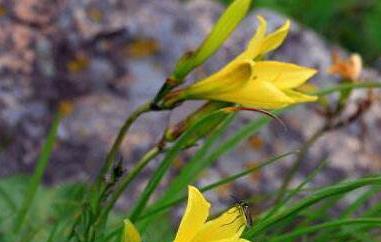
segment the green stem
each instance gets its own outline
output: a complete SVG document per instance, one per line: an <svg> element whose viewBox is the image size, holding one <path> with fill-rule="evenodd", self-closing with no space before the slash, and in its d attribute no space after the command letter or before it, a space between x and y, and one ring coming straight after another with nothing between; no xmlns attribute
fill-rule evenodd
<svg viewBox="0 0 381 242"><path fill-rule="evenodd" d="M290 170L287 174L283 181L278 194L275 200L275 204L281 203L287 191L287 188L292 179L295 175L296 173L299 169L310 147L325 133L326 129L325 127L322 128L317 130L304 144L301 148L299 153L293 165Z"/></svg>
<svg viewBox="0 0 381 242"><path fill-rule="evenodd" d="M141 106L136 109L125 121L123 125L119 131L118 135L113 144L112 147L107 155L105 162L102 167L96 179L96 183L97 187L101 184L103 178L109 170L112 165L116 155L123 141L126 134L131 126L136 120L140 115L151 110L151 102L147 102Z"/></svg>
<svg viewBox="0 0 381 242"><path fill-rule="evenodd" d="M106 185L103 181L113 164L116 156L125 137L128 131L131 126L138 118L142 114L151 110L152 108L152 102L150 101L136 108L127 118L120 129L118 134L110 150L100 171L97 176L94 184L89 195L93 205L93 209L95 212L93 224L98 228L105 224L106 220L106 216L103 215L101 208L103 196L106 189ZM92 226L88 226L89 230ZM108 212L103 214L108 215ZM101 231L103 229L98 229Z"/></svg>
<svg viewBox="0 0 381 242"><path fill-rule="evenodd" d="M322 88L311 94L319 95L317 96L322 96L326 95L339 91L351 89L374 88L380 88L381 86L381 82L361 82L357 83L346 83L337 85L330 87Z"/></svg>
<svg viewBox="0 0 381 242"><path fill-rule="evenodd" d="M148 163L158 155L160 154L161 150L158 146L155 146L146 153L145 154L136 164L132 170L125 176L124 176L120 182L120 184L117 189L113 194L110 201L104 211L101 217L101 218L105 218L113 207L114 205L125 190L126 188L129 184L140 172Z"/></svg>
<svg viewBox="0 0 381 242"><path fill-rule="evenodd" d="M169 93L173 88L177 86L176 81L173 79L169 78L164 84L159 91L155 97L153 102L156 107L159 107L160 105L160 103L165 95Z"/></svg>

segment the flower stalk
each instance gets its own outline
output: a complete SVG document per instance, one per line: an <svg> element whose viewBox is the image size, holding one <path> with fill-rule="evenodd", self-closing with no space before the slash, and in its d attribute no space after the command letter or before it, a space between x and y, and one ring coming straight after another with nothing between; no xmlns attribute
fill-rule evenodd
<svg viewBox="0 0 381 242"><path fill-rule="evenodd" d="M117 201L118 199L125 190L130 183L141 171L148 163L160 154L161 150L158 146L155 146L145 153L141 159L140 159L129 173L121 179L116 189L113 193L110 200L105 208L103 213L101 217L105 218L111 210Z"/></svg>
<svg viewBox="0 0 381 242"><path fill-rule="evenodd" d="M148 102L140 106L134 111L131 114L125 121L119 131L117 137L114 142L108 154L107 155L105 162L102 167L96 179L96 183L99 187L99 185L102 181L103 178L107 173L110 169L115 159L116 155L119 150L122 143L126 134L133 123L144 113L151 111L151 103L153 102Z"/></svg>

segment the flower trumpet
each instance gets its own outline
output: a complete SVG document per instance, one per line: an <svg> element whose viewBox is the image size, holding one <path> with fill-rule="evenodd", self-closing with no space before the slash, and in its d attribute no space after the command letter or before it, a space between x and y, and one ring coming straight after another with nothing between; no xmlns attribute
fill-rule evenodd
<svg viewBox="0 0 381 242"><path fill-rule="evenodd" d="M258 16L259 26L256 33L244 51L224 67L212 75L189 86L182 89L171 92L165 98L165 104L170 106L180 101L192 99L200 99L229 102L241 105L245 107L263 109L276 109L299 103L315 101L318 97L304 94L295 90L313 76L317 71L313 69L293 64L274 61L260 61L262 56L280 46L288 33L290 22L286 21L283 26L270 34L266 35L267 24L264 18Z"/></svg>

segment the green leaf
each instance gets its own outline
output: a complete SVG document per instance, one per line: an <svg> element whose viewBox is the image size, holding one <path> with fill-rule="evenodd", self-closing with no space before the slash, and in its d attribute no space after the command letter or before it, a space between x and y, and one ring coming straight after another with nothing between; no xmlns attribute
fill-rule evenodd
<svg viewBox="0 0 381 242"><path fill-rule="evenodd" d="M355 219L344 219L332 221L316 225L298 229L291 232L271 239L270 241L273 242L283 242L287 240L294 239L299 236L310 233L316 232L322 229L333 228L355 224L362 224L376 226L380 226L381 224L381 219L379 218L359 218Z"/></svg>
<svg viewBox="0 0 381 242"><path fill-rule="evenodd" d="M60 224L55 224L57 225L54 225L49 234L49 236L47 240L45 241L48 242L54 242L54 238L57 232L59 225Z"/></svg>
<svg viewBox="0 0 381 242"><path fill-rule="evenodd" d="M53 121L46 140L42 148L35 170L23 199L23 201L20 210L18 211L14 226L14 230L16 234L21 228L26 217L28 211L32 203L38 188L40 184L51 154L56 140L59 125L61 118L61 114L57 113Z"/></svg>
<svg viewBox="0 0 381 242"><path fill-rule="evenodd" d="M207 154L211 146L220 135L218 132L211 136L200 149L192 158L182 170L178 176L171 182L169 187L161 198L151 205L148 211L152 211L157 209L166 205L175 198L179 198L187 186L195 181L200 173L205 169L210 166L212 162L216 161L219 157L233 149L244 140L257 132L263 127L270 122L270 117L262 117L251 122L240 129L224 142L220 145L208 155ZM225 128L221 128L221 134L224 129Z"/></svg>
<svg viewBox="0 0 381 242"><path fill-rule="evenodd" d="M17 208L16 204L13 198L8 193L6 189L2 188L2 186L0 186L0 202L3 203L4 203L6 210L11 210L9 211L14 212L18 209Z"/></svg>
<svg viewBox="0 0 381 242"><path fill-rule="evenodd" d="M57 238L61 238L68 233L66 229L70 227L73 218L77 213L83 197L85 186L77 182L75 184L69 183L61 183L58 187L48 188L40 185L36 192L35 198L31 204L21 230L16 234L12 232L12 226L14 225L16 217L16 212L20 206L27 190L31 182L31 177L27 176L14 176L0 179L0 186L5 193L9 195L8 199L14 203L15 208L10 208L7 203L0 194L0 233L3 237L0 236L5 241L18 241L26 237L28 242L41 241L47 241L50 235L55 242L60 242ZM35 233L34 239L28 237ZM11 209L16 208L16 211Z"/></svg>
<svg viewBox="0 0 381 242"><path fill-rule="evenodd" d="M199 47L195 52L189 52L184 55L179 61L176 65L175 69L172 75L174 79L180 81L190 72L195 68L203 63L218 50L231 33L237 26L245 16L251 4L251 0L236 0L230 5L219 19L215 25L210 33Z"/></svg>
<svg viewBox="0 0 381 242"><path fill-rule="evenodd" d="M289 152L284 154L270 158L253 167L232 175L213 183L203 187L198 190L205 192L226 184L227 184L252 173L285 157L296 153L294 152ZM168 199L170 200L162 201L161 203L157 203L153 206L145 213L138 219L145 219L152 216L164 211L169 208L177 204L186 200L188 195L182 193L180 197L175 195Z"/></svg>
<svg viewBox="0 0 381 242"><path fill-rule="evenodd" d="M362 206L373 196L379 192L381 191L381 187L379 186L375 186L368 189L367 189L360 195L341 213L340 218L348 218Z"/></svg>
<svg viewBox="0 0 381 242"><path fill-rule="evenodd" d="M354 181L343 182L335 185L323 188L316 192L308 196L297 203L293 206L265 220L261 220L249 230L247 234L248 238L251 238L269 227L292 216L294 216L305 209L327 198L341 194L347 193L354 190L364 186L373 185L381 185L381 175L376 177L358 179Z"/></svg>
<svg viewBox="0 0 381 242"><path fill-rule="evenodd" d="M263 127L271 120L267 117L262 117L259 119L251 122L243 127L235 133L228 139L219 146L214 150L212 151L210 155L206 155L209 148L214 141L218 138L219 134L215 137L207 142L206 141L206 146L199 150L192 158L184 167L181 171L179 175L170 183L169 187L166 192L161 201L165 200L184 190L187 186L195 181L200 173L206 168L208 167L221 156L227 153L235 148L240 143L259 131Z"/></svg>
<svg viewBox="0 0 381 242"><path fill-rule="evenodd" d="M381 82L361 82L357 83L347 83L336 85L332 87L328 87L320 89L312 94L314 94L320 96L328 95L335 92L340 92L345 90L356 89L362 89L377 88L381 88Z"/></svg>
<svg viewBox="0 0 381 242"><path fill-rule="evenodd" d="M138 218L145 207L150 197L155 190L175 159L178 155L189 142L190 139L191 141L194 137L194 133L199 131L203 129L205 125L207 125L209 121L218 118L222 119L226 118L226 112L222 111L216 111L207 116L203 118L192 126L186 131L184 133L167 153L157 169L149 181L143 192L137 201L135 206L130 214L129 218L133 223Z"/></svg>
<svg viewBox="0 0 381 242"><path fill-rule="evenodd" d="M289 202L292 198L298 194L299 194L306 184L307 184L318 175L322 168L326 165L327 161L326 159L320 161L318 166L305 178L303 182L302 182L293 190L283 199L281 200L276 204L274 204L274 205L267 215L266 215L264 219L266 219L270 217L278 211Z"/></svg>

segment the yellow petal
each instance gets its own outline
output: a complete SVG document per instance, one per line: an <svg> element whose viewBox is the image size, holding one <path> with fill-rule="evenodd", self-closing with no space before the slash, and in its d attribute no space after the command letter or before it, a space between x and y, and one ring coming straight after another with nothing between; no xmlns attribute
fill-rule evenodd
<svg viewBox="0 0 381 242"><path fill-rule="evenodd" d="M293 88L300 86L302 84L316 73L315 69L300 66L293 64L279 62L273 61L261 61L256 63L255 68L255 76L258 80L271 82L281 90Z"/></svg>
<svg viewBox="0 0 381 242"><path fill-rule="evenodd" d="M288 19L282 26L272 33L266 36L263 41L259 54L264 54L273 50L279 47L282 43L286 37L288 33L290 26L290 22Z"/></svg>
<svg viewBox="0 0 381 242"><path fill-rule="evenodd" d="M122 242L141 242L141 238L139 233L135 227L130 221L131 220L126 219L125 221L124 219L124 227L122 239Z"/></svg>
<svg viewBox="0 0 381 242"><path fill-rule="evenodd" d="M267 29L267 23L265 19L261 16L257 16L259 23L257 30L255 34L250 41L245 51L239 56L237 58L243 59L246 58L253 59L259 55L260 53L261 48Z"/></svg>
<svg viewBox="0 0 381 242"><path fill-rule="evenodd" d="M188 186L188 201L187 206L182 219L174 242L187 242L191 241L201 228L202 228L206 221L209 214L209 210L210 206L209 202L205 199L198 189L192 186Z"/></svg>
<svg viewBox="0 0 381 242"><path fill-rule="evenodd" d="M254 62L251 60L240 60L229 64L219 71L205 79L197 82L189 87L185 91L185 96L188 98L196 98L203 97L212 93L219 93L228 91L239 87L243 85L252 79L253 73L253 68Z"/></svg>
<svg viewBox="0 0 381 242"><path fill-rule="evenodd" d="M289 97L293 99L295 103L308 102L313 102L317 100L318 98L317 96L307 95L300 92L299 92L292 90L284 90L285 94Z"/></svg>
<svg viewBox="0 0 381 242"><path fill-rule="evenodd" d="M233 207L227 211L217 218L207 222L197 234L191 242L198 242L217 241L221 240L228 239L227 241L237 241L240 236L245 228L246 223L244 215L239 207Z"/></svg>
<svg viewBox="0 0 381 242"><path fill-rule="evenodd" d="M231 238L230 239L226 239L214 241L211 242L252 242L250 241L245 239L239 238Z"/></svg>
<svg viewBox="0 0 381 242"><path fill-rule="evenodd" d="M293 99L290 98L274 85L269 82L256 80L252 80L243 87L232 91L212 96L211 94L209 97L210 99L223 101L241 104L246 107L258 108L267 109L275 109L282 108L289 105L294 103Z"/></svg>
<svg viewBox="0 0 381 242"><path fill-rule="evenodd" d="M257 16L259 23L256 33L249 43L245 51L237 58L242 58L240 59L247 58L254 59L258 56L264 54L277 48L282 44L288 33L290 26L290 21L288 20L278 29L272 33L266 36L267 24L266 20L261 16Z"/></svg>

